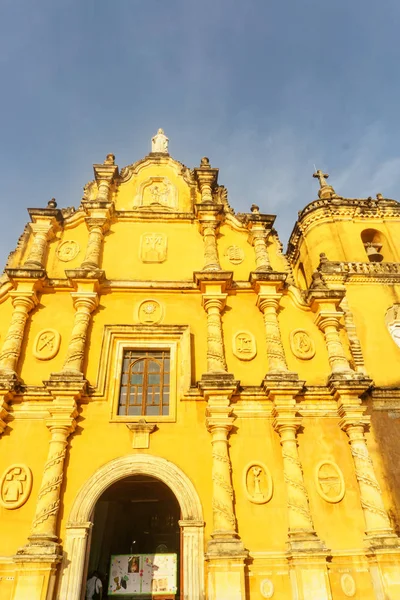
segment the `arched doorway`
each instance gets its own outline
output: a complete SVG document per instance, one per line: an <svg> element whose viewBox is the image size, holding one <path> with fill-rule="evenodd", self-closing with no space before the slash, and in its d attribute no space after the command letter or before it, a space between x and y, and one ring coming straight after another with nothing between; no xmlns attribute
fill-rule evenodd
<svg viewBox="0 0 400 600"><path fill-rule="evenodd" d="M88 555L88 537L93 525L96 504L106 490L118 482L128 478L132 481L135 476L146 477L147 481L158 480L167 486L179 504L181 518L178 523L181 531L182 575L181 600L204 600L204 525L200 500L191 481L175 464L161 458L143 454L128 456L113 460L102 467L87 481L78 494L72 508L67 526L60 584L58 594L59 600L81 600L83 590L85 567L90 559Z"/></svg>

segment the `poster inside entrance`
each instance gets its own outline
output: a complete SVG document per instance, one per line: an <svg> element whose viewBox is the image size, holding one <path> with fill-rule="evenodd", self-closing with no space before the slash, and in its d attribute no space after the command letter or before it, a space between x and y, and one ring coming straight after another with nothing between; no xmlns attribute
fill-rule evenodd
<svg viewBox="0 0 400 600"><path fill-rule="evenodd" d="M131 596L147 594L157 595L158 594L177 594L177 554L168 553L170 554L141 554L113 555L111 559L108 592L108 596Z"/></svg>

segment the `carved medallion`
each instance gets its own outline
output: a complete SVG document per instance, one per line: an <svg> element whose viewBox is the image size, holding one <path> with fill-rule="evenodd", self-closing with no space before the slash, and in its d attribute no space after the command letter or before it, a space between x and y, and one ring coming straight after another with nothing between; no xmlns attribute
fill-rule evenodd
<svg viewBox="0 0 400 600"><path fill-rule="evenodd" d="M345 492L345 485L343 476L341 471L337 464L331 461L322 461L316 466L315 473L315 481L318 492L322 498L328 502L333 503L339 502L343 499Z"/></svg>
<svg viewBox="0 0 400 600"><path fill-rule="evenodd" d="M67 240L63 242L58 246L57 253L58 257L61 261L68 262L74 259L78 254L80 250L78 243L72 240Z"/></svg>
<svg viewBox="0 0 400 600"><path fill-rule="evenodd" d="M159 302L155 300L145 300L139 305L138 310L138 320L143 324L156 324L160 322L162 318L163 314L162 308Z"/></svg>
<svg viewBox="0 0 400 600"><path fill-rule="evenodd" d="M273 483L271 475L267 467L263 463L252 463L245 468L244 475L244 485L247 496L250 502L257 504L263 504L267 502L271 499L273 492Z"/></svg>
<svg viewBox="0 0 400 600"><path fill-rule="evenodd" d="M344 573L341 577L341 585L343 593L348 597L354 597L356 592L356 586L354 578L348 573Z"/></svg>
<svg viewBox="0 0 400 600"><path fill-rule="evenodd" d="M233 354L237 357L242 360L252 360L256 355L257 351L256 346L256 342L253 334L247 331L238 331L233 337Z"/></svg>
<svg viewBox="0 0 400 600"><path fill-rule="evenodd" d="M385 319L386 325L391 336L396 345L400 348L400 304L395 304L386 311Z"/></svg>
<svg viewBox="0 0 400 600"><path fill-rule="evenodd" d="M32 474L30 468L23 464L13 464L6 469L0 480L0 505L7 509L15 509L21 507L27 500L30 494L32 486Z"/></svg>
<svg viewBox="0 0 400 600"><path fill-rule="evenodd" d="M226 248L225 255L232 264L236 265L242 263L244 259L245 255L243 249L238 246L234 245L230 245L227 249Z"/></svg>
<svg viewBox="0 0 400 600"><path fill-rule="evenodd" d="M163 233L146 233L141 236L140 255L142 262L147 263L160 263L166 260L167 252L167 235Z"/></svg>
<svg viewBox="0 0 400 600"><path fill-rule="evenodd" d="M37 334L34 344L33 348L33 352L34 356L40 360L49 360L55 357L58 352L60 346L61 338L60 333L54 329L44 329Z"/></svg>
<svg viewBox="0 0 400 600"><path fill-rule="evenodd" d="M304 360L308 360L312 358L315 354L315 346L314 342L309 335L308 332L303 329L298 329L291 332L290 337L290 341L291 349L294 355L299 358Z"/></svg>
<svg viewBox="0 0 400 600"><path fill-rule="evenodd" d="M260 592L262 597L267 599L271 598L274 594L274 587L273 582L269 579L263 579L260 584Z"/></svg>

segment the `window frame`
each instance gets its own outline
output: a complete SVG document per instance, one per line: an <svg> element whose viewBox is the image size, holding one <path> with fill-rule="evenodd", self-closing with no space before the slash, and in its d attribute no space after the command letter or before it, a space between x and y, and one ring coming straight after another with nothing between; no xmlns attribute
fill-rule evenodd
<svg viewBox="0 0 400 600"><path fill-rule="evenodd" d="M188 326L161 325L154 326L134 325L106 326L104 331L103 346L100 359L98 378L98 387L99 395L109 399L110 412L109 423L136 423L143 420L150 423L169 422L176 422L178 399L184 397L190 387L191 377L191 361L190 332ZM168 415L118 415L121 378L125 350L144 351L160 350L169 351L170 357L170 409Z"/></svg>

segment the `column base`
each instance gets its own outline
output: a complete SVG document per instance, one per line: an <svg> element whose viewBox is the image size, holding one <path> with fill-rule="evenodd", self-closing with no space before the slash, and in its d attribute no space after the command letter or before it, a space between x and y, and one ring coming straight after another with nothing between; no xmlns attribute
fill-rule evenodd
<svg viewBox="0 0 400 600"><path fill-rule="evenodd" d="M245 573L246 564L245 562L248 557L248 553L245 549L242 541L237 536L225 537L226 534L215 532L212 540L208 541L207 548L206 558L208 566L208 600L246 600Z"/></svg>
<svg viewBox="0 0 400 600"><path fill-rule="evenodd" d="M372 532L366 534L365 541L371 550L393 550L400 551L400 539L395 533L389 532L376 533Z"/></svg>
<svg viewBox="0 0 400 600"><path fill-rule="evenodd" d="M15 583L12 593L11 600L41 600L53 598L58 564L60 563L61 555L53 555L31 556L17 556L13 558L16 564L15 573Z"/></svg>
<svg viewBox="0 0 400 600"><path fill-rule="evenodd" d="M315 532L311 530L312 531L293 531L289 532L288 536L287 547L290 552L311 553L322 553L326 554L328 551L323 541L320 540Z"/></svg>
<svg viewBox="0 0 400 600"><path fill-rule="evenodd" d="M207 551L206 555L211 558L214 557L240 557L244 559L248 556L248 552L244 547L243 542L235 532L215 532L211 534L212 538L207 544Z"/></svg>
<svg viewBox="0 0 400 600"><path fill-rule="evenodd" d="M47 562L50 560L53 562L59 562L62 557L62 547L56 536L32 535L28 538L28 544L19 549L14 557L14 562L39 561L43 561Z"/></svg>

